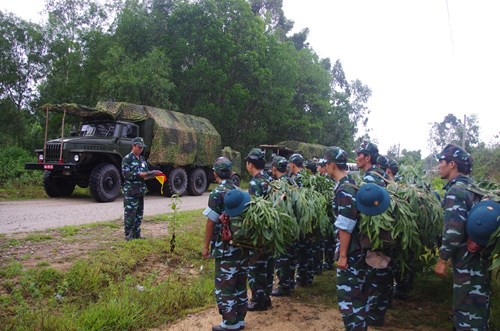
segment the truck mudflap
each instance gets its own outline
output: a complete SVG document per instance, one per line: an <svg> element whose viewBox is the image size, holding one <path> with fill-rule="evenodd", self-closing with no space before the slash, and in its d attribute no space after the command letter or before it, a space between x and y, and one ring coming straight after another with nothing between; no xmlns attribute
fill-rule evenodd
<svg viewBox="0 0 500 331"><path fill-rule="evenodd" d="M59 164L39 163L26 163L25 165L25 169L28 170L41 170L54 171L58 172L59 171L69 171L73 172L78 170L78 165L72 164Z"/></svg>

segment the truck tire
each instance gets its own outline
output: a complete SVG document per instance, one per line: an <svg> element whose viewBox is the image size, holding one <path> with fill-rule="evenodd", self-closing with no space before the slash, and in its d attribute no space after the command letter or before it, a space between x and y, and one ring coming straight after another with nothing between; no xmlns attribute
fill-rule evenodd
<svg viewBox="0 0 500 331"><path fill-rule="evenodd" d="M65 197L70 196L73 192L75 188L76 184L71 178L63 177L54 177L51 171L45 171L43 181L44 189L46 193L49 197Z"/></svg>
<svg viewBox="0 0 500 331"><path fill-rule="evenodd" d="M117 167L112 164L103 163L96 166L92 171L90 176L89 185L90 191L92 195L97 202L111 202L115 200L119 194L121 186L121 180L120 173L117 168Z"/></svg>
<svg viewBox="0 0 500 331"><path fill-rule="evenodd" d="M236 186L238 187L240 186L240 182L241 180L239 175L235 174L234 173L231 177L231 179Z"/></svg>
<svg viewBox="0 0 500 331"><path fill-rule="evenodd" d="M204 169L200 168L195 168L190 174L188 179L188 183L187 190L189 194L193 196L197 196L201 195L205 192L207 185L207 177L205 172Z"/></svg>
<svg viewBox="0 0 500 331"><path fill-rule="evenodd" d="M186 171L182 168L173 168L167 176L168 179L167 182L169 184L164 186L164 193L166 188L167 196L171 197L172 195L177 194L180 196L184 195L186 191L188 182L187 177Z"/></svg>

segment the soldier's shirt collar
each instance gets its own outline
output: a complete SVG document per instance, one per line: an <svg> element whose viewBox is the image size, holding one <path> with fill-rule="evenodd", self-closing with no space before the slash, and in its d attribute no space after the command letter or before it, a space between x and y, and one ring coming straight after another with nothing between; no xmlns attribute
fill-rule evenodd
<svg viewBox="0 0 500 331"><path fill-rule="evenodd" d="M471 178L468 176L463 175L459 174L454 178L449 181L444 185L443 190L446 191L453 185L457 182L462 182L466 184L470 184L471 182Z"/></svg>

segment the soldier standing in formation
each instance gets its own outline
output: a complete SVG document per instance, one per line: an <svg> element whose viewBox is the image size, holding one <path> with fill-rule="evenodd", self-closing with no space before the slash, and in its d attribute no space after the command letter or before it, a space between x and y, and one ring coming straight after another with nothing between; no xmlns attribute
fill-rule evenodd
<svg viewBox="0 0 500 331"><path fill-rule="evenodd" d="M221 240L220 221L220 217L225 209L224 201L229 192L233 190L239 190L231 180L232 170L232 165L231 161L224 157L220 157L215 162L213 167L215 180L219 184L210 194L208 202L208 206L203 213L207 218L205 231L204 244L202 254L204 258L208 258L212 255L215 259L215 296L219 312L222 316L222 322L218 325L212 327L212 331L235 330L241 330L245 325L245 319L248 304L246 286L248 267L248 250L244 248L238 247Z"/></svg>
<svg viewBox="0 0 500 331"><path fill-rule="evenodd" d="M261 252L251 249L250 254L248 282L252 293L252 297L248 306L248 310L253 311L261 311L266 310L271 307L271 300L270 296L272 292L274 273L274 260L272 252ZM265 156L262 150L258 148L253 148L245 159L247 170L252 177L249 183L249 187L248 191L250 195L265 197L271 189L269 183L273 179L264 171L265 163Z"/></svg>
<svg viewBox="0 0 500 331"><path fill-rule="evenodd" d="M275 265L278 282L276 289L272 293L273 296L289 296L294 288L295 265L293 263L295 253L293 243L291 243L285 248L286 252L275 258ZM275 180L283 181L293 186L296 186L294 182L287 174L288 161L283 156L274 156L272 163L272 173Z"/></svg>
<svg viewBox="0 0 500 331"><path fill-rule="evenodd" d="M141 154L146 146L142 137L137 137L132 140L132 151L124 157L122 161L122 173L124 180L123 188L124 202L124 227L126 240L141 239L141 231L140 226L142 222L144 209L144 197L146 193L146 188L145 179L152 174L148 172L148 165L145 159ZM162 173L159 171L154 171L153 174Z"/></svg>
<svg viewBox="0 0 500 331"><path fill-rule="evenodd" d="M347 175L347 153L339 147L329 147L325 152L326 168L329 175L336 183L334 190L335 194L333 204L336 217L335 223L337 246L337 286L338 304L346 330L367 330L367 302L368 296L366 284L367 268L364 251L359 244L359 216L356 206L356 188L354 180Z"/></svg>
<svg viewBox="0 0 500 331"><path fill-rule="evenodd" d="M383 326L386 312L389 306L392 297L393 287L393 281L392 266L390 262L387 268L368 266L368 279L367 283L369 288L368 295L368 306L367 324L373 326ZM385 187L386 181L384 177L385 172L379 167L375 163L379 155L378 147L374 144L365 140L356 151L357 155L356 162L359 169L364 171L363 178L363 182L368 183L373 183ZM376 252L379 254L389 254L385 250L384 253Z"/></svg>
<svg viewBox="0 0 500 331"><path fill-rule="evenodd" d="M435 273L443 278L446 274L450 259L453 271L453 316L454 330L488 330L489 308L491 289L491 271L487 271L490 265L488 255L481 252L469 252L467 243L468 237L465 228L467 218L473 204L480 198L466 188L473 182L469 176L473 164L471 156L461 148L453 144L448 144L438 156L439 161L438 170L442 179L449 180L444 188L446 192L442 202L444 211L444 226L442 238L442 244L439 251L439 259L435 266Z"/></svg>

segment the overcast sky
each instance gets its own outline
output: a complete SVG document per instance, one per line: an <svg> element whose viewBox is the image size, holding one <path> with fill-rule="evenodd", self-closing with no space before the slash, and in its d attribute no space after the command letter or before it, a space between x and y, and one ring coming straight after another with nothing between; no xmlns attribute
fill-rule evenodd
<svg viewBox="0 0 500 331"><path fill-rule="evenodd" d="M463 120L464 115L477 114L481 130L480 137L483 142L492 142L494 135L500 133L500 112L497 98L500 94L498 79L500 75L500 1L496 0L376 0L306 0L282 0L286 17L295 21L295 32L307 27L311 30L308 39L311 47L323 58L328 57L333 61L341 59L348 80L359 79L373 90L368 106L371 110L368 125L371 137L377 142L382 153L386 153L390 145L400 144L401 149L421 150L424 157L428 152L429 123L443 120L446 114L452 113ZM0 0L0 9L10 11L26 19L40 21L39 13L43 6L43 0Z"/></svg>

